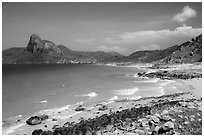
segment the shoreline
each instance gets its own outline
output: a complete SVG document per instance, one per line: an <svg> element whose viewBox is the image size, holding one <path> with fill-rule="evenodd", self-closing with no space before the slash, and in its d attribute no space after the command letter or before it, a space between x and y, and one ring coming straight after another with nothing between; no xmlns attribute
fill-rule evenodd
<svg viewBox="0 0 204 137"><path fill-rule="evenodd" d="M139 98L135 100L134 99L130 100L132 99L126 100L128 99L117 100L117 97L116 97L111 100L110 99L100 103L96 104L95 104L89 109L87 109L88 107L83 111L77 111L75 115L71 115L71 114L67 116L65 112L65 116L66 115L64 119L59 121L51 121L54 120L50 118L42 122L43 124L32 126L27 125L24 123L25 125L18 127L17 128L18 131L12 132L7 134L22 134L23 131L25 131L24 134L30 134L36 129L41 129L44 131L55 131L55 128L53 130L53 126L55 125L59 125L55 127L61 128L62 128L64 123L71 121L75 121L75 123L80 122L81 117L84 116L83 120L84 119L93 119L97 117L99 117L104 114L109 114L110 111L114 112L119 111L121 111L125 109L125 104L120 102L128 102L126 107L133 103L138 102L142 100L145 102L149 102L147 100L150 98L150 100L156 98L156 100L161 99L161 98L169 95L173 97L175 95L180 93L170 93L172 94L166 93L167 94L164 93L157 97L150 97ZM189 86L190 85L196 84L195 79L192 79L193 82L184 82L187 80L182 80L184 84ZM172 83L172 81L174 82L178 80L170 80L165 83L160 83L164 86L165 86ZM60 113L60 115L64 112L62 111L66 111L66 108L70 108L67 106L61 107L62 108L64 107L64 109L56 112L58 114L59 111ZM157 71L150 69L146 69L148 74L152 73L157 72ZM185 98L187 96L188 100L190 98L195 98L192 96L189 95L191 94L186 94L186 95L181 95ZM99 111L99 108L103 106L105 105L109 109L104 109L103 111ZM151 82L152 78L150 77L148 77L147 81L150 80L149 82ZM146 103L141 103L141 101L139 104L143 105ZM203 80L201 79L203 78L199 79L199 82ZM59 118L63 118L61 115ZM196 89L199 90L199 87ZM151 104L150 102L149 106ZM46 124L46 128L45 126Z"/></svg>

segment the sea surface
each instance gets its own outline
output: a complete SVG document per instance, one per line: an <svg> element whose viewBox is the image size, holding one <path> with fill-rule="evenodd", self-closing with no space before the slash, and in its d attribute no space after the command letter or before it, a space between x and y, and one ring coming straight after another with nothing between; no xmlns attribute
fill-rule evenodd
<svg viewBox="0 0 204 137"><path fill-rule="evenodd" d="M130 74L136 74L143 70L136 67L127 67L105 66L98 65L78 64L18 64L20 65L15 64L11 65L3 65L2 80L2 108L3 128L6 127L12 126L11 121L16 121L20 119L26 118L40 111L54 108L58 108L65 106L82 103L91 103L109 100L121 99L125 98L130 99L135 99L147 96L156 96L163 95L164 88L165 84L171 83L173 81L166 81L166 83L158 83L158 79L154 79L140 78L135 75L130 76Z"/></svg>

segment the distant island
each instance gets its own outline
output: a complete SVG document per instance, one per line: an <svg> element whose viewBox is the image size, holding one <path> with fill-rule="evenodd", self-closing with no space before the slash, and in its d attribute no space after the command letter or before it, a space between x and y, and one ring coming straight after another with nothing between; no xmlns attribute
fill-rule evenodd
<svg viewBox="0 0 204 137"><path fill-rule="evenodd" d="M42 40L37 34L31 34L30 38L26 47L14 47L9 49L3 50L2 57L2 63L5 64L42 64L46 63L51 64L64 64L68 63L83 64L87 64L104 63L102 64L111 63L116 63L120 65L135 63L152 63L157 64L180 63L185 63L202 62L202 34L180 45L175 45L165 49L161 50L150 50L138 51L133 53L128 56L122 55L116 52L104 52L100 51L96 52L90 52L74 51L70 49L63 45L56 45L52 42L47 40Z"/></svg>

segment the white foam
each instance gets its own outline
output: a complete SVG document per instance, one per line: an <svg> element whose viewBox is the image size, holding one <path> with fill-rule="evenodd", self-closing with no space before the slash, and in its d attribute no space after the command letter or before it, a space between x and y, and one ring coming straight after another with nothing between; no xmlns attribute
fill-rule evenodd
<svg viewBox="0 0 204 137"><path fill-rule="evenodd" d="M167 81L160 84L161 86L165 86L176 81L171 80L164 80Z"/></svg>
<svg viewBox="0 0 204 137"><path fill-rule="evenodd" d="M49 101L45 100L43 100L38 103L47 103Z"/></svg>
<svg viewBox="0 0 204 137"><path fill-rule="evenodd" d="M66 106L61 107L55 110L57 110L57 111L70 110L70 108L69 110L70 105L66 105Z"/></svg>
<svg viewBox="0 0 204 137"><path fill-rule="evenodd" d="M141 96L133 96L135 97L130 97L125 99L132 100L137 100L143 97Z"/></svg>
<svg viewBox="0 0 204 137"><path fill-rule="evenodd" d="M80 102L76 103L76 105L82 105L83 103L84 102Z"/></svg>
<svg viewBox="0 0 204 137"><path fill-rule="evenodd" d="M136 83L141 82L139 83L144 83L142 82L147 83L156 83L160 80L157 78L153 78L155 79L151 79L143 81L133 81Z"/></svg>
<svg viewBox="0 0 204 137"><path fill-rule="evenodd" d="M47 100L44 100L40 101L39 102L37 101L33 103L41 104L49 102Z"/></svg>
<svg viewBox="0 0 204 137"><path fill-rule="evenodd" d="M113 101L118 99L118 96L114 96L114 97L109 99L109 101Z"/></svg>
<svg viewBox="0 0 204 137"><path fill-rule="evenodd" d="M126 89L114 90L114 93L118 95L131 95L135 94L135 91L136 93L139 89L137 87L130 89Z"/></svg>
<svg viewBox="0 0 204 137"><path fill-rule="evenodd" d="M82 96L95 97L97 97L95 96L99 95L94 92L89 93Z"/></svg>

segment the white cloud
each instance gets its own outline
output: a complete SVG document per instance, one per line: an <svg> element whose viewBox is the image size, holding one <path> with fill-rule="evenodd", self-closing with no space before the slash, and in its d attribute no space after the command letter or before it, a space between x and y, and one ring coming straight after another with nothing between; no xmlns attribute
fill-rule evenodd
<svg viewBox="0 0 204 137"><path fill-rule="evenodd" d="M173 20L179 22L184 22L188 20L188 19L196 16L196 11L188 6L186 6L182 9L184 10L180 13L176 13L178 14L174 15Z"/></svg>
<svg viewBox="0 0 204 137"><path fill-rule="evenodd" d="M125 55L128 55L136 51L143 50L151 50L162 49L178 44L182 44L182 43L195 37L202 33L202 29L200 28L194 28L190 26L183 25L183 26L175 28L174 30L167 29L159 30L151 30L139 31L125 32L112 36L108 36L100 38L78 39L78 42L80 42L85 45L90 46L92 47L91 51L99 51L114 52L118 52Z"/></svg>
<svg viewBox="0 0 204 137"><path fill-rule="evenodd" d="M142 42L146 43L147 42L152 43L150 44L157 42L158 40L167 39L170 37L178 37L176 38L183 37L194 37L202 33L202 29L200 28L193 28L190 26L183 25L182 27L178 27L174 30L169 30L169 29L154 31L155 30L140 31L130 32L126 32L121 34L116 37L109 38L103 39L107 42L114 44L127 43L134 43L138 42L138 43Z"/></svg>

